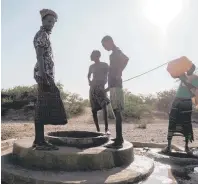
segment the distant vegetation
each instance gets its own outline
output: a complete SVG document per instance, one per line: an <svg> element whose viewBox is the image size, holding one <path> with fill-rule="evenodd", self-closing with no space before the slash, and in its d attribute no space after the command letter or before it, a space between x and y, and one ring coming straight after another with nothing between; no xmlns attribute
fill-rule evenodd
<svg viewBox="0 0 198 185"><path fill-rule="evenodd" d="M31 86L19 86L9 89L2 89L1 91L2 99L1 103L2 111L2 115L10 114L9 113L10 109L13 115L13 109L18 112L17 114L21 113L21 110L25 114L27 114L27 112L34 112L34 104L36 101L37 87L38 86L35 85ZM74 116L82 113L85 107L85 103L83 99L78 94L69 92L64 92L62 83L57 83L57 87L59 88L62 99L67 113L68 117ZM33 115L30 116L33 117Z"/></svg>
<svg viewBox="0 0 198 185"><path fill-rule="evenodd" d="M154 112L160 112L167 116L171 107L171 105L176 93L175 89L163 91L157 93L153 95L151 94L146 96L142 95L135 95L130 92L126 89L124 90L125 104L125 108L123 114L124 118L129 118L140 119L146 115L152 117ZM1 89L2 96L2 100L1 104L2 108L2 116L6 115L6 111L8 114L10 109L18 110L22 110L21 114L29 112L34 110L33 106L36 100L37 86L33 85L34 86L19 86L9 89ZM68 116L71 117L83 113L85 108L90 106L89 100L81 98L79 94L68 92L64 92L62 83L57 83L58 88L59 88L64 105ZM108 107L109 118L113 118L112 111ZM33 116L33 112L31 116L34 117ZM28 116L30 117L29 113Z"/></svg>

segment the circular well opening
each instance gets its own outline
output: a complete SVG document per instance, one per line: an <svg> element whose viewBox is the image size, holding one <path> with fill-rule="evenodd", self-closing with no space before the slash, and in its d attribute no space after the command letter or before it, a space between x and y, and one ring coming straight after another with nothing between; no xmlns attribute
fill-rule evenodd
<svg viewBox="0 0 198 185"><path fill-rule="evenodd" d="M58 131L56 132L52 132L48 133L48 136L60 137L64 137L79 138L91 138L96 137L103 136L103 134L94 132L80 131Z"/></svg>

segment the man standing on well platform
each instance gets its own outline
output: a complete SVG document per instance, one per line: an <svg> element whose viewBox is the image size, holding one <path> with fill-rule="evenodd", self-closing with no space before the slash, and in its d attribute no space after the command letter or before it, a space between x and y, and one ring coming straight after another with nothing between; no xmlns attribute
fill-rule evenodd
<svg viewBox="0 0 198 185"><path fill-rule="evenodd" d="M108 79L108 90L110 90L110 97L111 103L116 119L116 138L112 140L115 142L111 145L106 146L108 147L113 148L121 148L123 143L122 128L122 111L124 107L124 98L122 86L122 73L126 66L128 62L129 58L125 55L122 52L115 44L111 36L105 36L101 41L104 48L108 51L112 51L112 53L110 56L110 63Z"/></svg>

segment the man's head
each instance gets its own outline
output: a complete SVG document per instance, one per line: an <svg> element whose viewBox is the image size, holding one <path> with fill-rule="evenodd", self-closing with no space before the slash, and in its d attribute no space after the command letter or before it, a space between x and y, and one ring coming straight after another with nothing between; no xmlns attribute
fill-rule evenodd
<svg viewBox="0 0 198 185"><path fill-rule="evenodd" d="M42 9L40 12L41 17L42 21L42 24L44 28L48 31L51 31L54 26L55 22L57 22L58 17L56 13L53 11L49 9Z"/></svg>
<svg viewBox="0 0 198 185"><path fill-rule="evenodd" d="M101 41L103 46L105 50L110 51L114 48L115 45L113 40L111 36L106 36L104 37L103 37L102 41Z"/></svg>
<svg viewBox="0 0 198 185"><path fill-rule="evenodd" d="M187 71L187 75L189 76L193 74L196 68L197 67L193 64L191 68Z"/></svg>
<svg viewBox="0 0 198 185"><path fill-rule="evenodd" d="M99 62L99 60L101 56L101 55L100 51L96 50L92 51L90 58L91 58L91 61L98 62Z"/></svg>

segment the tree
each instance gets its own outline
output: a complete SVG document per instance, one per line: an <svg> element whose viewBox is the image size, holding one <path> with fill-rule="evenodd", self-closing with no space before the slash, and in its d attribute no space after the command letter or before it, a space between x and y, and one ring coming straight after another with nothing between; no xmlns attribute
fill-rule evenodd
<svg viewBox="0 0 198 185"><path fill-rule="evenodd" d="M144 104L150 105L152 107L156 104L157 100L157 98L152 94L147 94L149 95L144 96L146 95L140 95L141 99L143 100Z"/></svg>
<svg viewBox="0 0 198 185"><path fill-rule="evenodd" d="M157 98L158 100L156 105L158 110L166 113L169 114L169 113L171 106L172 103L174 99L176 94L176 90L174 89L172 89L168 91L167 90L160 92L157 93Z"/></svg>
<svg viewBox="0 0 198 185"><path fill-rule="evenodd" d="M90 107L90 103L89 99L84 99L83 103L86 107Z"/></svg>

